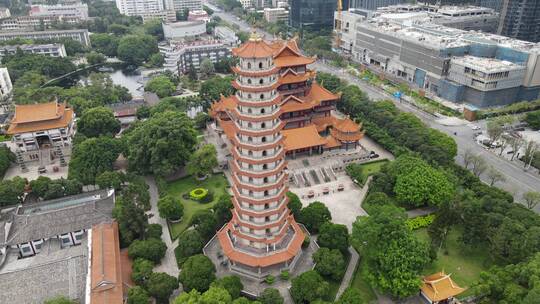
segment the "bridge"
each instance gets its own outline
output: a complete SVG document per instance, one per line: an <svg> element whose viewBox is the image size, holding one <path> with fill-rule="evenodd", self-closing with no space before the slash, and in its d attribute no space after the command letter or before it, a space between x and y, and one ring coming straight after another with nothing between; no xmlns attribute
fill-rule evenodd
<svg viewBox="0 0 540 304"><path fill-rule="evenodd" d="M60 76L49 80L39 87L43 88L51 84L61 80L67 78L80 72L83 71L97 67L105 64L116 63L120 63L124 62L120 60L119 59L115 57L113 58L106 58L106 61L101 63L96 64L77 69L73 71Z"/></svg>

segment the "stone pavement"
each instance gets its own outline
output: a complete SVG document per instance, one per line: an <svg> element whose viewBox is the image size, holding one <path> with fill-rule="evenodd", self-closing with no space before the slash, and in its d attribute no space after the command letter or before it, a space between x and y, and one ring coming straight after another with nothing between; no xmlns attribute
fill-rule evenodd
<svg viewBox="0 0 540 304"><path fill-rule="evenodd" d="M162 260L160 264L155 266L154 269L155 272L164 272L174 277L178 277L180 271L177 264L174 252L179 240L172 241L170 237L169 228L166 220L160 217L157 207L157 203L159 199L159 195L158 193L157 186L153 177L148 176L144 178L146 182L149 187L150 198L151 204L151 210L146 213L149 215L149 223L151 224L155 223L160 224L163 228L162 238L163 242L167 245L167 249L165 257Z"/></svg>
<svg viewBox="0 0 540 304"><path fill-rule="evenodd" d="M356 271L358 262L359 260L359 255L353 247L352 246L348 248L348 250L350 254L350 260L340 286L336 295L336 301L342 295L346 288L350 286L352 279Z"/></svg>

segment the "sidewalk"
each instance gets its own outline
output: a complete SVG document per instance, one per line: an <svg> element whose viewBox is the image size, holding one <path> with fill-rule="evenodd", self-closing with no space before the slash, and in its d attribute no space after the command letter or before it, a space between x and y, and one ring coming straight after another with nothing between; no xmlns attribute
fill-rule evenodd
<svg viewBox="0 0 540 304"><path fill-rule="evenodd" d="M356 271L358 262L359 260L359 255L353 247L352 246L348 248L348 250L351 256L350 259L347 269L343 278L340 286L336 295L336 299L334 300L337 300L350 285L353 277Z"/></svg>
<svg viewBox="0 0 540 304"><path fill-rule="evenodd" d="M162 259L161 264L155 266L153 271L160 272L164 272L174 277L178 277L180 271L177 264L174 252L174 250L178 244L178 240L172 241L170 237L169 228L166 220L160 217L158 211L157 204L159 197L157 186L153 177L148 176L144 178L149 187L151 210L147 212L147 216L151 214L154 216L149 217L149 224L155 224L153 223L160 224L163 228L163 232L161 237L163 241L167 246L166 256Z"/></svg>

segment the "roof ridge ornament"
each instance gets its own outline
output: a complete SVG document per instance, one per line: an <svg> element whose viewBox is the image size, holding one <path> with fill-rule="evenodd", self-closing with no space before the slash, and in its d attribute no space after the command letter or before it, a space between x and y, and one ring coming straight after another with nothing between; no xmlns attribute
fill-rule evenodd
<svg viewBox="0 0 540 304"><path fill-rule="evenodd" d="M261 35L258 35L260 34L255 31L257 30L252 30L252 32L250 36L249 41L257 42L262 41L262 39Z"/></svg>

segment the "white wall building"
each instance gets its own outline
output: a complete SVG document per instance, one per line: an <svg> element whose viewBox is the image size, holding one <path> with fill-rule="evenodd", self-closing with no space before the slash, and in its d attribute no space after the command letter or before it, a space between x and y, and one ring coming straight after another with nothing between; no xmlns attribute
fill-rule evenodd
<svg viewBox="0 0 540 304"><path fill-rule="evenodd" d="M222 41L223 41L223 43L227 45L234 46L238 44L239 40L234 31L227 27L223 26L216 26L214 30L214 36Z"/></svg>
<svg viewBox="0 0 540 304"><path fill-rule="evenodd" d="M200 0L165 0L167 4L165 4L168 9L173 9L176 11L182 11L185 9L189 9L190 11L195 10L202 10L202 1Z"/></svg>
<svg viewBox="0 0 540 304"><path fill-rule="evenodd" d="M0 98L3 99L7 97L11 94L13 88L9 73L7 68L0 68Z"/></svg>
<svg viewBox="0 0 540 304"><path fill-rule="evenodd" d="M62 5L33 5L29 11L29 15L32 16L42 17L47 16L72 17L76 17L84 20L88 20L88 8L87 4L78 3L80 4Z"/></svg>
<svg viewBox="0 0 540 304"><path fill-rule="evenodd" d="M162 11L154 11L150 12L140 13L137 15L142 17L144 23L148 22L152 20L159 19L165 22L175 22L176 20L176 12L173 10L164 10Z"/></svg>
<svg viewBox="0 0 540 304"><path fill-rule="evenodd" d="M144 14L155 12L162 11L164 10L163 0L116 0L116 5L122 15L123 14L129 16L138 16Z"/></svg>
<svg viewBox="0 0 540 304"><path fill-rule="evenodd" d="M241 6L245 9L253 7L253 1L251 0L239 0L239 2L243 5Z"/></svg>
<svg viewBox="0 0 540 304"><path fill-rule="evenodd" d="M350 11L344 11L340 14L335 11L334 20L335 25L334 28L335 32L339 35L340 41L340 51L348 54L352 53L355 44L356 38L356 30L355 32L356 24L365 19L365 17Z"/></svg>
<svg viewBox="0 0 540 304"><path fill-rule="evenodd" d="M202 35L206 33L206 23L203 21L180 21L182 22L166 23L162 24L164 35L166 40L180 40L186 37L194 37Z"/></svg>
<svg viewBox="0 0 540 304"><path fill-rule="evenodd" d="M11 55L16 54L17 50L21 49L20 50L25 53L35 54L39 54L54 57L68 57L65 49L64 44L58 44L36 44L14 45L8 45L0 46L0 59L6 55Z"/></svg>
<svg viewBox="0 0 540 304"><path fill-rule="evenodd" d="M264 17L267 22L272 23L282 21L286 23L288 23L289 17L289 11L284 8L265 8L264 11Z"/></svg>
<svg viewBox="0 0 540 304"><path fill-rule="evenodd" d="M4 7L0 8L0 19L8 18L12 16L11 15L9 8L5 8Z"/></svg>

